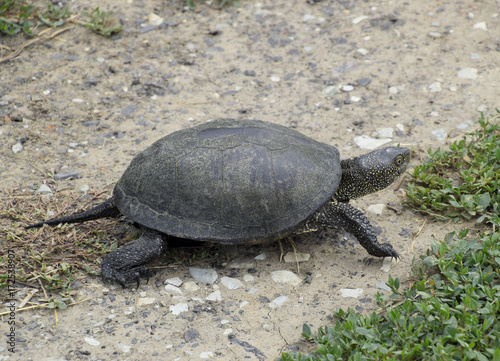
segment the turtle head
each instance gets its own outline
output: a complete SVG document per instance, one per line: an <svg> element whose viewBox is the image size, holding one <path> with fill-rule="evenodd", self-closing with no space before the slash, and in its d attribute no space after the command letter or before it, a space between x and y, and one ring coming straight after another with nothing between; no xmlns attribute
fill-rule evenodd
<svg viewBox="0 0 500 361"><path fill-rule="evenodd" d="M386 148L375 150L367 154L354 158L344 160L341 162L342 174L340 185L334 197L341 201L348 201L349 199L358 198L371 193L384 189L396 180L406 169L409 163L410 157L410 149L402 147L386 147Z"/></svg>

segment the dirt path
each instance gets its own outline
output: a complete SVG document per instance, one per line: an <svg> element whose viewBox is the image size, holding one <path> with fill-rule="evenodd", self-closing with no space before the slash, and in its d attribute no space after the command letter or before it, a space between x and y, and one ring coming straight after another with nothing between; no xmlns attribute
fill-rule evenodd
<svg viewBox="0 0 500 361"><path fill-rule="evenodd" d="M196 12L184 11L180 1L129 1L84 2L76 0L70 4L74 12L86 6L116 11L122 22L124 31L108 40L80 26L22 52L16 60L0 65L0 176L3 189L22 188L37 195L44 179L52 192L66 188L78 197L90 190L109 190L136 153L168 133L221 117L260 119L290 126L313 138L337 146L344 158L362 154L368 137L423 149L441 146L473 128L481 110L489 114L498 104L500 80L500 1L310 1L242 1L242 7L217 11L200 4ZM273 360L283 350L308 349L299 336L304 321L314 329L329 322L332 310L350 307L367 313L377 308L374 296L388 277L380 261L370 257L350 235L333 232L305 237L297 243L298 251L312 255L308 262L301 263L297 281L277 282L271 278L272 271L297 271L295 263L281 263L278 244L236 249L237 257L249 262L241 268L231 268L231 261L216 268L218 280L208 284L195 280L187 267L170 267L136 290L102 284L98 277L86 276L87 283L80 283L75 298L91 300L59 312L57 325L53 312L46 310L18 312L16 354L9 353L3 341L0 345L0 360L195 360L209 358L224 360ZM367 211L368 216L381 230L381 240L388 239L403 258L389 273L405 282L409 276L412 259L428 248L432 237L439 238L461 226L429 221L414 242L412 237L424 220L401 205L401 191L387 190L353 203L365 211L370 205L389 204L380 216ZM47 174L74 169L82 178L54 182ZM0 37L0 43L15 49L25 39ZM363 289L359 298L343 297L341 289ZM222 281L223 276L239 280L243 285L236 289ZM165 20L158 26L148 23L148 15L154 13ZM1 335L8 334L7 322L0 323ZM213 270L211 260L197 266ZM163 280L177 277L172 283L166 290Z"/></svg>

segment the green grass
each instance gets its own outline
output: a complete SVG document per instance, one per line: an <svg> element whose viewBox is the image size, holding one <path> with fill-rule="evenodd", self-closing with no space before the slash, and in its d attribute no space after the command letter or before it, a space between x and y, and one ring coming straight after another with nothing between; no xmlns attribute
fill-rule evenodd
<svg viewBox="0 0 500 361"><path fill-rule="evenodd" d="M388 298L377 292L378 311L366 316L350 309L336 311L333 316L334 324L322 326L314 335L309 325L304 324L302 334L307 340L316 345L316 351L309 354L282 353L281 361L371 360L489 360L500 361L500 236L499 229L500 179L500 133L498 123L500 112L487 119L481 114L478 130L468 133L459 141L454 142L447 150L428 150L429 157L423 164L415 167L408 188L408 204L417 210L441 220L472 220L492 226L493 230L471 238L467 229L447 235L443 241L432 242L431 247L418 261L413 262L414 283L405 290L400 290L400 280L389 277L387 284L393 292Z"/></svg>
<svg viewBox="0 0 500 361"><path fill-rule="evenodd" d="M390 278L388 284L393 293L388 299L380 294L376 296L380 311L364 316L350 309L334 312L335 325L322 326L314 337L309 326L304 323L302 335L317 346L317 351L308 355L283 353L281 361L369 360L500 360L500 293L499 276L500 256L499 233L486 234L472 239L467 238L467 230L459 234L450 233L443 242L435 242L414 268L417 280L408 290L400 290L399 280Z"/></svg>
<svg viewBox="0 0 500 361"><path fill-rule="evenodd" d="M423 213L431 215L440 220L451 219L456 222L462 219L475 219L479 223L483 222L492 224L498 229L500 225L500 130L498 120L500 116L500 110L488 120L482 114L479 120L480 128L474 132L468 133L460 141L456 141L446 150L428 150L429 158L424 164L415 167L412 175L413 181L408 184L407 195L409 199L408 204Z"/></svg>
<svg viewBox="0 0 500 361"><path fill-rule="evenodd" d="M110 36L122 30L118 19L110 11L101 11L98 7L91 12L82 14L85 21L76 20L79 14L72 14L67 6L61 7L48 3L42 8L31 5L27 0L0 0L0 33L12 36L22 33L28 36L32 37L36 36L33 31L43 25L50 27L59 27L70 22L85 26L97 33L104 36Z"/></svg>

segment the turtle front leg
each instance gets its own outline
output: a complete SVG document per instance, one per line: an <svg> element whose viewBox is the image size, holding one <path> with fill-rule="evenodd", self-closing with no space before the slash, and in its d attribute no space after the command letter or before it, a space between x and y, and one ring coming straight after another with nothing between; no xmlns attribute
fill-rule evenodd
<svg viewBox="0 0 500 361"><path fill-rule="evenodd" d="M115 251L107 255L101 262L101 271L103 282L110 281L117 281L124 289L126 284L132 281L136 281L139 288L141 276L149 278L151 273L145 265L160 256L165 250L167 245L164 239L164 234L150 229L146 229L140 238L127 244Z"/></svg>
<svg viewBox="0 0 500 361"><path fill-rule="evenodd" d="M313 224L317 224L323 227L339 227L353 234L370 255L377 257L392 257L399 258L399 256L390 243L381 244L378 242L372 226L366 216L360 211L354 208L347 203L339 202L335 200L329 202L318 211L312 220Z"/></svg>

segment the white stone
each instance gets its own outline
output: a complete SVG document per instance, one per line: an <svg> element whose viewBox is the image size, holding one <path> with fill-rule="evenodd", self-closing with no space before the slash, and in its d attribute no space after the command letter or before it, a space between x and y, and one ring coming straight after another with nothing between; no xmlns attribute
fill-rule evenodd
<svg viewBox="0 0 500 361"><path fill-rule="evenodd" d="M457 91L457 87L453 86L452 85L449 89L450 91L455 92Z"/></svg>
<svg viewBox="0 0 500 361"><path fill-rule="evenodd" d="M91 337L86 337L85 336L84 341L87 343L92 346L99 346L100 344L101 343L97 340Z"/></svg>
<svg viewBox="0 0 500 361"><path fill-rule="evenodd" d="M142 298L139 298L137 301L137 306L140 306L149 305L155 302L156 300L156 298L152 297L146 297Z"/></svg>
<svg viewBox="0 0 500 361"><path fill-rule="evenodd" d="M253 276L249 274L245 274L243 277L243 280L248 283L249 282L254 282L255 280L254 276Z"/></svg>
<svg viewBox="0 0 500 361"><path fill-rule="evenodd" d="M477 108L477 111L482 112L486 112L487 110L487 106L483 104L481 106L480 104Z"/></svg>
<svg viewBox="0 0 500 361"><path fill-rule="evenodd" d="M328 98L332 97L336 94L340 93L340 91L337 86L327 86L323 91L324 96Z"/></svg>
<svg viewBox="0 0 500 361"><path fill-rule="evenodd" d="M163 18L153 13L150 13L148 16L148 22L149 24L154 26L158 26L162 24L164 20Z"/></svg>
<svg viewBox="0 0 500 361"><path fill-rule="evenodd" d="M207 352L201 352L199 356L199 358L204 359L214 358L214 354L210 351L205 351Z"/></svg>
<svg viewBox="0 0 500 361"><path fill-rule="evenodd" d="M487 31L488 30L487 27L486 22L481 22L474 24L474 29L478 29Z"/></svg>
<svg viewBox="0 0 500 361"><path fill-rule="evenodd" d="M392 138L393 136L394 129L392 128L377 128L377 134L379 137L386 138Z"/></svg>
<svg viewBox="0 0 500 361"><path fill-rule="evenodd" d="M178 303L178 304L170 306L169 309L172 314L177 315L178 315L183 312L187 312L188 310L188 304L186 303Z"/></svg>
<svg viewBox="0 0 500 361"><path fill-rule="evenodd" d="M367 207L367 211L378 215L382 215L383 211L385 210L386 206L385 204L374 204Z"/></svg>
<svg viewBox="0 0 500 361"><path fill-rule="evenodd" d="M471 57L472 60L476 60L480 59L480 55L476 53L470 53Z"/></svg>
<svg viewBox="0 0 500 361"><path fill-rule="evenodd" d="M305 22L312 20L316 19L315 18L315 16L310 14L305 14L303 17L302 21Z"/></svg>
<svg viewBox="0 0 500 361"><path fill-rule="evenodd" d="M17 143L12 146L12 150L14 153L18 153L23 150L23 145L19 142Z"/></svg>
<svg viewBox="0 0 500 361"><path fill-rule="evenodd" d="M357 288L355 289L340 289L340 290L342 297L347 298L357 298L364 293L362 288Z"/></svg>
<svg viewBox="0 0 500 361"><path fill-rule="evenodd" d="M277 308L282 306L288 299L288 297L286 296L280 296L270 302L269 307L272 308Z"/></svg>
<svg viewBox="0 0 500 361"><path fill-rule="evenodd" d="M233 333L233 332L232 328L229 328L224 330L224 335L227 336Z"/></svg>
<svg viewBox="0 0 500 361"><path fill-rule="evenodd" d="M388 291L390 292L391 290L387 285L385 282L377 282L376 285L376 287L383 290Z"/></svg>
<svg viewBox="0 0 500 361"><path fill-rule="evenodd" d="M439 117L439 113L435 111L431 111L433 112L430 112L430 116L437 117Z"/></svg>
<svg viewBox="0 0 500 361"><path fill-rule="evenodd" d="M238 279L224 276L224 277L221 278L221 282L224 286L230 290L233 290L238 289L244 287L243 283L239 280Z"/></svg>
<svg viewBox="0 0 500 361"><path fill-rule="evenodd" d="M306 52L308 54L312 52L312 47L308 46L306 46L303 48L304 52Z"/></svg>
<svg viewBox="0 0 500 361"><path fill-rule="evenodd" d="M346 85L342 87L342 91L346 92L350 92L354 90L354 87L351 85Z"/></svg>
<svg viewBox="0 0 500 361"><path fill-rule="evenodd" d="M182 289L187 292L195 292L199 290L200 288L195 282L191 281L187 281L182 285Z"/></svg>
<svg viewBox="0 0 500 361"><path fill-rule="evenodd" d="M221 301L222 299L220 290L216 290L206 297L206 300L209 301Z"/></svg>
<svg viewBox="0 0 500 361"><path fill-rule="evenodd" d="M430 36L434 38L439 38L443 35L439 32L429 32L429 36Z"/></svg>
<svg viewBox="0 0 500 361"><path fill-rule="evenodd" d="M122 344L118 344L116 347L124 353L126 353L130 352L131 348L131 346L129 345Z"/></svg>
<svg viewBox="0 0 500 361"><path fill-rule="evenodd" d="M405 132L405 128L403 124L399 123L398 123L394 126L396 126L396 128L402 132Z"/></svg>
<svg viewBox="0 0 500 361"><path fill-rule="evenodd" d="M357 96L353 96L349 99L353 102L359 102L361 99L362 98Z"/></svg>
<svg viewBox="0 0 500 361"><path fill-rule="evenodd" d="M166 279L164 282L164 284L170 284L178 287L182 285L182 280L178 277L174 277L172 278Z"/></svg>
<svg viewBox="0 0 500 361"><path fill-rule="evenodd" d="M260 254L253 259L257 260L265 260L267 257L266 253L262 253Z"/></svg>
<svg viewBox="0 0 500 361"><path fill-rule="evenodd" d="M46 184L42 184L38 190L39 193L49 193L53 191L46 185Z"/></svg>
<svg viewBox="0 0 500 361"><path fill-rule="evenodd" d="M240 303L239 307L240 309L247 305L248 304L250 303L248 301L244 301Z"/></svg>
<svg viewBox="0 0 500 361"><path fill-rule="evenodd" d="M391 95L395 95L399 93L399 91L397 87L392 86L389 88L389 92Z"/></svg>
<svg viewBox="0 0 500 361"><path fill-rule="evenodd" d="M385 257L383 261L383 264L380 269L381 270L385 272L389 272L392 268L400 262L400 260L399 258L389 257Z"/></svg>
<svg viewBox="0 0 500 361"><path fill-rule="evenodd" d="M371 137L365 135L361 135L363 136L356 137L352 140L361 148L359 149L371 150L391 142L392 140L393 139L387 138L375 139Z"/></svg>
<svg viewBox="0 0 500 361"><path fill-rule="evenodd" d="M439 82L435 82L433 83L429 86L430 92L441 92L442 88L441 90L441 83Z"/></svg>
<svg viewBox="0 0 500 361"><path fill-rule="evenodd" d="M83 103L84 101L85 100L78 98L76 98L71 100L74 102L77 103Z"/></svg>
<svg viewBox="0 0 500 361"><path fill-rule="evenodd" d="M275 271L271 273L271 276L272 280L278 283L283 283L295 286L299 285L301 281L298 276L293 273L293 272L285 270L280 270L282 271Z"/></svg>
<svg viewBox="0 0 500 361"><path fill-rule="evenodd" d="M205 283L212 283L216 281L218 277L218 276L215 270L211 269L202 269L193 267L189 267L189 271L193 278L197 281Z"/></svg>
<svg viewBox="0 0 500 361"><path fill-rule="evenodd" d="M280 77L278 76L271 76L271 78L270 78L272 82L278 82L280 81Z"/></svg>
<svg viewBox="0 0 500 361"><path fill-rule="evenodd" d="M358 50L357 48L357 52L364 56L366 56L369 52L368 50L363 48L359 48Z"/></svg>
<svg viewBox="0 0 500 361"><path fill-rule="evenodd" d="M292 252L288 252L284 257L284 261L288 263L303 262L307 262L310 258L310 254L305 253L301 253L297 252L296 253Z"/></svg>
<svg viewBox="0 0 500 361"><path fill-rule="evenodd" d="M90 188L89 185L85 184L80 187L80 191L83 193L87 193L88 192Z"/></svg>
<svg viewBox="0 0 500 361"><path fill-rule="evenodd" d="M444 128L441 128L431 131L432 136L437 140L441 142L445 142L444 141L448 136L447 132Z"/></svg>
<svg viewBox="0 0 500 361"><path fill-rule="evenodd" d="M458 71L457 76L462 79L470 79L472 80L477 78L477 69L473 68L465 68Z"/></svg>
<svg viewBox="0 0 500 361"><path fill-rule="evenodd" d="M166 292L171 293L183 295L183 294L180 288L176 286L169 284L168 284L164 286Z"/></svg>
<svg viewBox="0 0 500 361"><path fill-rule="evenodd" d="M364 15L357 17L352 20L352 22L355 26L356 25L363 21L364 20L369 18L368 16Z"/></svg>

